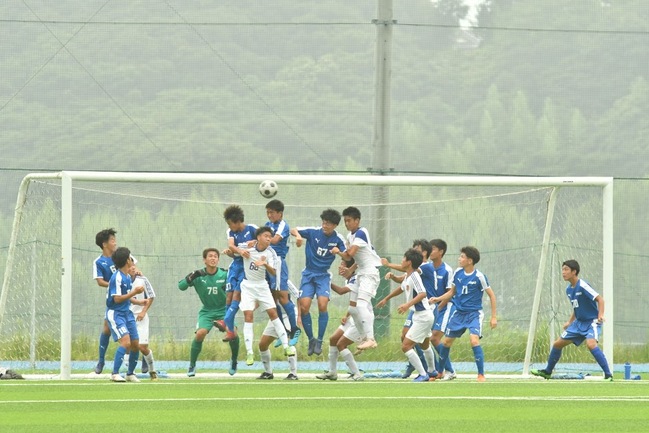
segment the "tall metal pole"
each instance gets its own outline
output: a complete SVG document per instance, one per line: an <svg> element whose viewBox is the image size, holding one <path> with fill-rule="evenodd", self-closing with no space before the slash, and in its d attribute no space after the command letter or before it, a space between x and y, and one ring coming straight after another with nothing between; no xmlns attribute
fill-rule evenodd
<svg viewBox="0 0 649 433"><path fill-rule="evenodd" d="M372 172L383 176L390 170L390 116L392 33L393 19L392 0L377 0L377 17L373 22L376 28L375 88L374 123L373 138L372 142L373 150ZM386 256L389 252L389 211L386 204L389 200L389 191L387 186L377 185L372 188L373 205L373 227L372 242L375 248L381 256ZM389 314L389 306L376 311L375 335L379 337L389 334L390 319ZM376 299L381 299L389 293L389 284L381 277L381 283L377 291Z"/></svg>
<svg viewBox="0 0 649 433"><path fill-rule="evenodd" d="M390 117L392 33L393 19L392 0L377 0L377 19L373 20L376 28L375 90L374 121L373 138L372 142L374 151L371 170L375 174L385 175L390 169ZM374 186L372 195L375 206L373 243L377 251L383 254L387 253L389 220L385 204L388 199L388 190L386 186Z"/></svg>

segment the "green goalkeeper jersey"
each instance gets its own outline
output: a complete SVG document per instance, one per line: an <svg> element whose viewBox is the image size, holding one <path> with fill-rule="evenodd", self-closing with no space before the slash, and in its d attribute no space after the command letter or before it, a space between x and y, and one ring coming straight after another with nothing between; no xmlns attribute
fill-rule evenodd
<svg viewBox="0 0 649 433"><path fill-rule="evenodd" d="M191 284L184 278L178 282L178 288L184 292L188 287L193 286L203 305L203 309L218 313L220 315L225 315L226 309L226 283L227 271L221 268L217 268L217 272L213 275L205 274L194 279ZM202 269L206 272L205 268Z"/></svg>

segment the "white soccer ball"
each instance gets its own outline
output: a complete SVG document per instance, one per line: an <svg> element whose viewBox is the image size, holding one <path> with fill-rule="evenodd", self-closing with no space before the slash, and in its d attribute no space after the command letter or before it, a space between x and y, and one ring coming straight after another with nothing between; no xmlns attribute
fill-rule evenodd
<svg viewBox="0 0 649 433"><path fill-rule="evenodd" d="M262 196L266 198L271 198L275 196L277 194L278 190L278 186L276 182L271 180L264 180L259 186L259 191Z"/></svg>

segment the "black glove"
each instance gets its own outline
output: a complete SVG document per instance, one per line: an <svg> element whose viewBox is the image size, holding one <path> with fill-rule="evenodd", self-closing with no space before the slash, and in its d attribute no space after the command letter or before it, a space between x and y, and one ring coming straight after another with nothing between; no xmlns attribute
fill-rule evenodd
<svg viewBox="0 0 649 433"><path fill-rule="evenodd" d="M186 280L188 284L192 284L193 281L197 278L201 276L207 275L205 269L200 269L194 271L186 276Z"/></svg>

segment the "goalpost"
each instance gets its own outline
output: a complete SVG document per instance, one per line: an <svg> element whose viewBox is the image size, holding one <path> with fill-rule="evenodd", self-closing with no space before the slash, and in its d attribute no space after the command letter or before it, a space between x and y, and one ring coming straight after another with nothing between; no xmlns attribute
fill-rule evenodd
<svg viewBox="0 0 649 433"><path fill-rule="evenodd" d="M607 303L603 347L609 363L613 364L614 322L613 287L613 178L604 177L529 177L296 174L121 173L64 171L26 175L19 190L0 298L0 360L25 361L36 370L45 360L57 364L61 380L71 378L72 361L93 361L105 296L91 278L91 261L101 253L94 243L95 232L112 226L118 230L118 244L128 246L142 264L144 272L158 289L159 300L152 310L152 343L187 339L198 309L196 300L174 288L177 281L202 264L200 254L207 245L224 249L226 226L222 218L223 208L235 203L242 206L248 223L264 225L266 200L258 194L256 185L269 178L280 184L277 198L286 203L285 218L290 226L319 226L321 210L330 207L340 210L353 204L363 211L362 223L374 235L387 234L381 254L397 261L414 239L444 238L450 245L444 260L455 268L460 247L471 244L479 248L483 257L477 267L486 274L498 298L498 329L485 332L486 361L503 361L525 376L531 365L544 363L551 342L570 313L559 271L561 261L574 257L581 263L583 276L603 295ZM381 365L382 360L403 363L397 344L403 320L391 307L377 312L379 349L368 356L368 365ZM288 259L291 280L298 282L305 252L292 244ZM346 301L332 296L328 336L337 324L336 315L343 315ZM373 188L381 188L388 200L373 204ZM223 257L219 266L228 267L228 257ZM176 352L165 347L158 356ZM346 235L342 222L336 230ZM563 358L573 359L569 348ZM458 359L463 353L454 346ZM379 290L385 295L390 287Z"/></svg>

